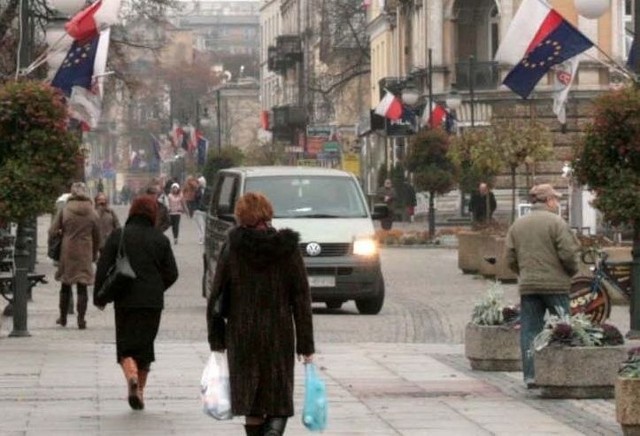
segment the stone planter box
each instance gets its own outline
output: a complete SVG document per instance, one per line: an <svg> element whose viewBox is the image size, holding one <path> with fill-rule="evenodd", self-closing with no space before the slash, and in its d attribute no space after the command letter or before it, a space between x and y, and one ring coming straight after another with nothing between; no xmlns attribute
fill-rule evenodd
<svg viewBox="0 0 640 436"><path fill-rule="evenodd" d="M636 436L640 435L640 379L636 378L617 377L615 387L616 411L617 420L621 427L625 436Z"/></svg>
<svg viewBox="0 0 640 436"><path fill-rule="evenodd" d="M470 274L477 273L480 269L480 262L485 262L482 258L483 248L491 242L489 240L490 236L479 232L460 232L458 235L458 267L466 274Z"/></svg>
<svg viewBox="0 0 640 436"><path fill-rule="evenodd" d="M540 396L547 398L614 398L614 387L620 363L628 356L625 346L584 347L548 346L534 353L535 382L540 388Z"/></svg>
<svg viewBox="0 0 640 436"><path fill-rule="evenodd" d="M479 266L479 273L486 278L494 278L499 281L506 283L513 283L517 282L517 275L512 271L508 267L504 253L506 237L493 235L488 237L484 244L481 248L481 252ZM492 264L483 259L490 257L496 258L496 263Z"/></svg>
<svg viewBox="0 0 640 436"><path fill-rule="evenodd" d="M465 334L465 355L470 362L472 370L489 371L521 371L522 367L520 347L520 331L512 327L504 326L482 326L470 323L466 325Z"/></svg>

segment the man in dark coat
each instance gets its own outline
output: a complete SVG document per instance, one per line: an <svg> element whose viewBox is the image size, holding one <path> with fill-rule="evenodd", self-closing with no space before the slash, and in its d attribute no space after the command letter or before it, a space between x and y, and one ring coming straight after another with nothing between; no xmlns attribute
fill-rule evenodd
<svg viewBox="0 0 640 436"><path fill-rule="evenodd" d="M232 407L233 414L246 416L246 434L283 434L288 416L293 416L294 354L301 356L307 364L311 362L314 348L310 292L303 260L298 247L299 235L290 229L276 230L269 225L273 212L271 205L263 195L249 192L236 203L235 213L239 226L231 230L228 241L217 263L207 308L208 338L212 352L227 350L229 365ZM221 311L216 304L219 298L228 302L226 310Z"/></svg>
<svg viewBox="0 0 640 436"><path fill-rule="evenodd" d="M493 214L496 209L497 205L495 197L492 191L490 191L486 183L480 183L479 186L478 191L472 193L469 205L469 211L472 215L473 224L482 224L490 222Z"/></svg>
<svg viewBox="0 0 640 436"><path fill-rule="evenodd" d="M178 270L169 240L155 225L157 210L157 202L151 195L136 197L131 207L125 227L111 233L105 245L98 262L94 292L94 304L103 310L107 302L97 299L97 292L105 281L109 268L115 263L123 230L124 234L122 240L123 252L128 258L137 277L123 284L114 301L115 316L117 361L122 367L127 382L129 406L133 409L138 410L144 408L143 392L151 364L155 359L154 343L158 330L162 311L164 307L164 292L178 279Z"/></svg>

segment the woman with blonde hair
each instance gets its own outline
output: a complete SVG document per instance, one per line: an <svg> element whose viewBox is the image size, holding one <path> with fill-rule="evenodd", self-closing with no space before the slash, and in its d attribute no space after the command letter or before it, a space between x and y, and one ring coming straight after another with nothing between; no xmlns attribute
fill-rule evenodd
<svg viewBox="0 0 640 436"><path fill-rule="evenodd" d="M237 201L234 212L238 225L230 231L227 242L222 250L212 283L207 284L211 290L207 308L208 340L212 351L227 351L229 364L232 410L233 414L247 417L245 427L247 435L283 435L288 417L293 416L294 364L295 353L305 364L312 361L314 350L311 301L305 266L298 247L299 234L289 229L275 230L270 224L273 214L272 205L263 194L248 192Z"/></svg>

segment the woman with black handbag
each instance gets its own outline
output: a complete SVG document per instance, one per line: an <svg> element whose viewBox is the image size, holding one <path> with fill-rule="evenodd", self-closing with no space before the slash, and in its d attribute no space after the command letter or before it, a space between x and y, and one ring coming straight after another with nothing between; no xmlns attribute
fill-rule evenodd
<svg viewBox="0 0 640 436"><path fill-rule="evenodd" d="M102 310L109 301L99 299L100 291L107 277L107 272L116 261L122 241L122 253L127 257L136 278L118 282L120 287L113 298L115 317L117 362L122 366L128 389L128 401L131 408L138 411L144 408L143 394L151 364L155 360L154 343L157 334L164 305L164 292L177 280L178 270L169 239L155 225L157 210L157 202L153 196L145 195L135 199L129 211L129 216L123 229L112 232L105 244L98 262L94 292L94 304Z"/></svg>

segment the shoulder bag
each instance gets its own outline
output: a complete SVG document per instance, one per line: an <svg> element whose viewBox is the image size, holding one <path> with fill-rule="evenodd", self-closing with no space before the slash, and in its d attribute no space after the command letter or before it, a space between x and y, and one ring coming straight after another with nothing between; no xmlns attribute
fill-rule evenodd
<svg viewBox="0 0 640 436"><path fill-rule="evenodd" d="M125 251L124 244L124 237L125 229L122 227L116 259L114 263L107 272L105 280L102 285L98 290L96 294L96 300L103 304L113 302L119 289L128 282L136 278L136 274L131 265Z"/></svg>
<svg viewBox="0 0 640 436"><path fill-rule="evenodd" d="M56 217L59 227L58 231L54 234L48 236L47 245L47 256L51 259L55 261L59 261L61 254L61 249L63 234L63 210L60 210Z"/></svg>

